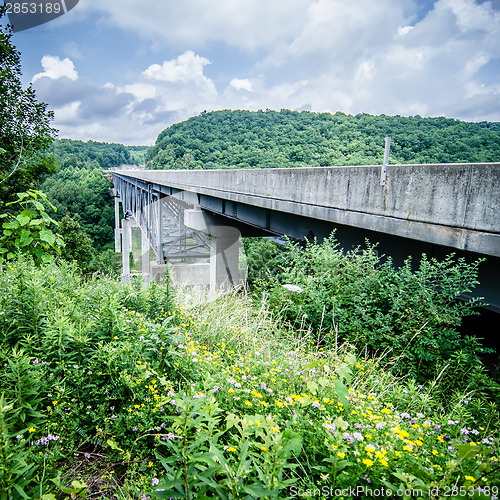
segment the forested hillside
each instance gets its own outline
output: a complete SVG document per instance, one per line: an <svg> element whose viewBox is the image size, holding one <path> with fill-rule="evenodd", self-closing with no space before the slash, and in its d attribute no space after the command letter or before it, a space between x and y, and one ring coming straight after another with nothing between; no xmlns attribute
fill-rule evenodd
<svg viewBox="0 0 500 500"><path fill-rule="evenodd" d="M90 141L85 142L77 140L61 139L53 142L49 151L56 156L60 165L63 167L70 165L74 165L78 162L91 162L95 160L103 168L117 168L124 164L132 164L133 160L127 147L121 144L109 143Z"/></svg>
<svg viewBox="0 0 500 500"><path fill-rule="evenodd" d="M160 169L301 167L316 166L382 164L386 136L392 136L390 163L422 163L491 162L500 160L500 124L487 122L471 123L442 117L436 118L409 117L361 114L354 116L338 112L333 115L329 113L297 112L286 110L278 112L269 110L256 112L223 110L199 115L181 123L174 124L160 133L155 145L149 152L149 168Z"/></svg>
<svg viewBox="0 0 500 500"><path fill-rule="evenodd" d="M57 210L53 215L54 219L62 223L59 227L59 231L67 241L63 253L66 257L76 260L82 268L88 271L100 270L110 272L116 268L113 244L114 212L113 200L110 192L112 185L105 175L104 169L117 168L124 164L132 164L133 160L128 149L121 144L110 144L91 141L85 142L66 139L54 141L49 150L59 167L57 171L45 180L40 187Z"/></svg>

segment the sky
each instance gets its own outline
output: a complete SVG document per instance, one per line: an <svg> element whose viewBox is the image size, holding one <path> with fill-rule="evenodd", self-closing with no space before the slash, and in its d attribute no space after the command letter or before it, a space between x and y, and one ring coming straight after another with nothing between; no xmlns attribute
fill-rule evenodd
<svg viewBox="0 0 500 500"><path fill-rule="evenodd" d="M20 50L24 85L32 83L38 96L55 114L54 127L59 130L59 137L121 143L129 145L152 145L161 131L172 124L207 111L226 109L284 109L353 114L362 113L411 116L443 116L470 121L500 121L500 0L125 0L80 0L78 5L61 17L37 27L13 34L12 42Z"/></svg>

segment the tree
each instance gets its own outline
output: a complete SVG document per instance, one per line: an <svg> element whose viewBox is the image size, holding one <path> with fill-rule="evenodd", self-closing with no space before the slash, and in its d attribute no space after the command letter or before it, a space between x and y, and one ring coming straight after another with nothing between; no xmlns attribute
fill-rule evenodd
<svg viewBox="0 0 500 500"><path fill-rule="evenodd" d="M53 118L53 113L47 110L47 103L37 102L35 92L30 84L27 89L23 89L20 79L21 75L20 53L11 43L12 31L9 25L5 27L0 26L0 201L9 202L16 199L15 193L26 191L35 187L46 175L54 172L57 167L54 157L44 154L58 131L50 126L50 122ZM5 6L0 6L0 20L5 14Z"/></svg>
<svg viewBox="0 0 500 500"><path fill-rule="evenodd" d="M17 194L17 200L6 204L7 210L12 204L15 208L14 214L7 212L0 214L0 221L6 221L1 224L4 231L0 231L0 271L5 261L14 259L18 253L29 255L34 259L35 263L40 264L48 260L50 256L60 254L64 244L59 234L55 233L53 229L59 225L47 212L46 208L56 211L56 207L50 203L44 193L34 190L29 191Z"/></svg>
<svg viewBox="0 0 500 500"><path fill-rule="evenodd" d="M92 243L88 235L83 232L79 223L67 215L60 221L59 228L59 232L65 244L62 250L61 256L68 261L76 261L80 268L85 272L89 271L91 262L94 256L94 252L92 247Z"/></svg>

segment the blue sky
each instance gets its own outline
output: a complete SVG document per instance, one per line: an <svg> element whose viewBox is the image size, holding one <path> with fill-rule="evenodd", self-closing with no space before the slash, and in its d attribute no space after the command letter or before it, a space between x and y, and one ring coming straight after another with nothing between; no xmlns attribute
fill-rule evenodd
<svg viewBox="0 0 500 500"><path fill-rule="evenodd" d="M62 137L134 144L153 144L159 132L173 123L184 120L205 110L230 109L288 109L327 112L444 116L471 121L500 121L500 0L140 0L80 0L79 4L64 16L40 26L13 34L13 42L21 52L24 84L33 83L38 95L55 113L54 125Z"/></svg>

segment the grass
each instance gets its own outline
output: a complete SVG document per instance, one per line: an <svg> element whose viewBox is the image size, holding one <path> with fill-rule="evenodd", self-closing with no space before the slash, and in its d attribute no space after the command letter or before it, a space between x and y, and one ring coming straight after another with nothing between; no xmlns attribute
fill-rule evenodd
<svg viewBox="0 0 500 500"><path fill-rule="evenodd" d="M143 289L138 282L123 286L106 276L84 281L70 265L52 263L38 269L21 260L0 273L1 384L3 396L0 415L0 498L102 498L145 499L149 497L216 498L308 497L337 491L336 497L353 498L352 489L360 488L358 497L370 496L369 489L391 489L396 497L408 490L421 491L429 498L459 498L462 492L474 498L496 498L500 482L498 410L473 389L452 392L444 399L440 390L447 370L421 385L404 373L391 371L397 362L389 351L372 356L337 337L331 346L317 344L310 332L284 325L263 300L241 296L225 296L212 303L189 307L158 284Z"/></svg>

